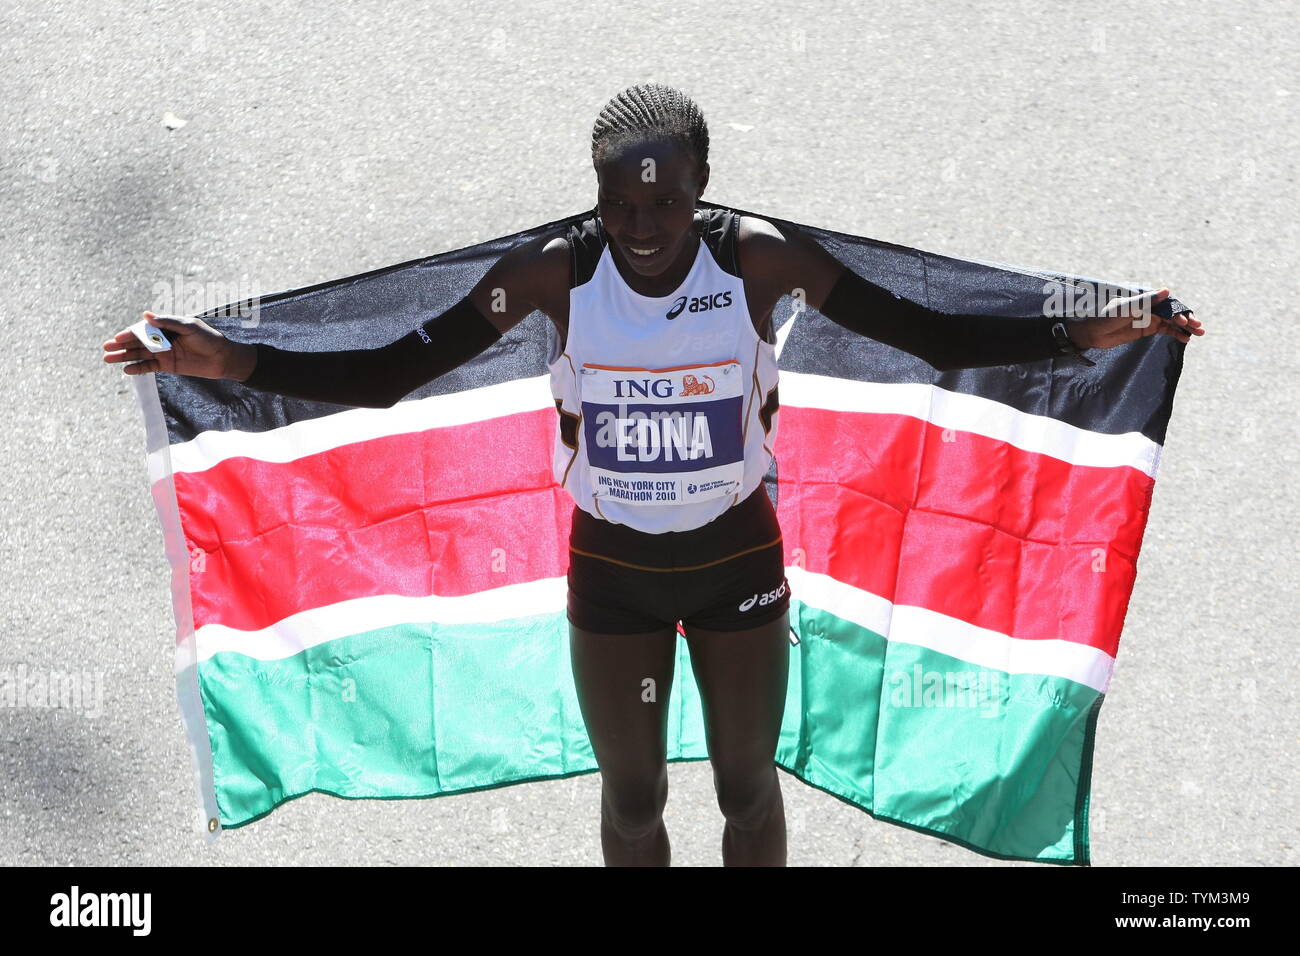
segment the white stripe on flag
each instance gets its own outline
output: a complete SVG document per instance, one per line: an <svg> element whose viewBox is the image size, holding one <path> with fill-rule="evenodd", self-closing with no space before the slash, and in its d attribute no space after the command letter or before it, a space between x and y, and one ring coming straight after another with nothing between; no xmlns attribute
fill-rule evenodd
<svg viewBox="0 0 1300 956"><path fill-rule="evenodd" d="M200 663L221 652L235 652L264 661L284 659L331 640L399 624L476 624L564 611L566 604L567 578L560 576L454 597L437 596L415 597L384 595L356 599L300 612L259 631L244 631L217 624L203 626L196 631L197 657ZM803 602L871 630L892 641L921 646L974 665L1010 673L1039 674L1067 678L1105 693L1114 660L1102 650L1066 640L1018 639L919 607L893 604L879 596L796 566L786 568L793 592Z"/></svg>
<svg viewBox="0 0 1300 956"><path fill-rule="evenodd" d="M1026 413L1005 404L978 396L954 392L924 383L889 384L858 381L782 370L780 374L780 405L841 411L898 414L930 422L938 427L968 432L1003 441L1027 451L1047 455L1073 465L1104 467L1130 466L1154 478L1162 447L1138 432L1111 435L1089 431L1048 416Z"/></svg>
<svg viewBox="0 0 1300 956"><path fill-rule="evenodd" d="M355 408L262 432L208 430L189 441L169 446L173 473L201 472L230 458L246 457L262 461L283 463L350 444L393 435L420 432L436 427L450 427L521 413L555 407L548 376L536 376L450 394L402 402L385 409ZM151 454L151 475L163 473L161 464L155 463Z"/></svg>
<svg viewBox="0 0 1300 956"><path fill-rule="evenodd" d="M1040 674L1065 678L1106 693L1115 660L1106 652L1078 642L1056 639L1019 639L918 606L896 604L823 574L810 572L795 565L786 568L793 595L805 603L862 626L892 641L924 647L970 664L1012 674Z"/></svg>
<svg viewBox="0 0 1300 956"><path fill-rule="evenodd" d="M1046 416L1026 413L998 402L921 383L881 384L784 371L779 373L781 405L842 411L906 415L945 428L981 435L1072 464L1100 467L1130 466L1154 478L1162 448L1138 432L1113 435L1095 433ZM464 424L554 407L548 376L537 376L451 394L401 402L389 409L353 409L263 432L205 431L189 441L169 446L173 473L204 471L233 456L282 463L365 440ZM151 480L166 473L161 450L150 454Z"/></svg>
<svg viewBox="0 0 1300 956"><path fill-rule="evenodd" d="M568 578L558 576L452 597L433 595L421 597L382 595L354 599L299 612L258 631L245 631L218 624L205 625L196 631L197 659L200 663L220 652L234 652L261 660L277 660L291 657L306 649L343 637L401 624L476 624L565 611Z"/></svg>

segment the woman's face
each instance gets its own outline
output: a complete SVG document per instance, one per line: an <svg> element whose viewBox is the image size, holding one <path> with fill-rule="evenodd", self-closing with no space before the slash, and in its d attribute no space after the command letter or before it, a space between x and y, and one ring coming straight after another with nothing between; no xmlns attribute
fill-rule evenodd
<svg viewBox="0 0 1300 956"><path fill-rule="evenodd" d="M708 165L697 172L692 155L678 143L658 141L630 145L597 167L598 187L598 210L606 232L626 262L639 274L652 277L662 274L674 264L684 250L692 226L696 199L701 195L708 180ZM633 250L652 251L651 255L642 255Z"/></svg>

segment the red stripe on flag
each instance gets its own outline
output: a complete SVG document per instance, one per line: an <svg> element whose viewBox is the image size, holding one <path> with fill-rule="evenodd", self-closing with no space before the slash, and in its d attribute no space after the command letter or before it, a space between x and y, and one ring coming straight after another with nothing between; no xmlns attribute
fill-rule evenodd
<svg viewBox="0 0 1300 956"><path fill-rule="evenodd" d="M777 443L780 482L779 509L787 561L899 603L921 606L1016 638L1065 638L1115 653L1131 589L1153 482L1146 474L1129 467L1105 468L1075 465L977 434L944 429L905 415L828 411L794 406L783 408Z"/></svg>
<svg viewBox="0 0 1300 956"><path fill-rule="evenodd" d="M783 409L777 447L786 560L900 603L916 604L1019 638L1063 637L1114 652L1131 585L1152 480L1135 469L1076 466L972 433L945 431L906 415L835 412L791 406ZM213 622L254 630L306 609L373 595L458 595L565 574L572 502L550 476L554 412L538 410L480 422L358 442L282 464L233 457L206 471L175 476L186 539L207 553L192 580L196 627Z"/></svg>
<svg viewBox="0 0 1300 956"><path fill-rule="evenodd" d="M189 547L203 550L202 560L190 561L195 627L215 622L239 629L259 629L303 610L377 594L455 596L564 574L568 565L567 545L573 504L549 472L556 413L543 409L462 425L371 439L279 464L242 457L228 459L205 471L175 475L180 516Z"/></svg>

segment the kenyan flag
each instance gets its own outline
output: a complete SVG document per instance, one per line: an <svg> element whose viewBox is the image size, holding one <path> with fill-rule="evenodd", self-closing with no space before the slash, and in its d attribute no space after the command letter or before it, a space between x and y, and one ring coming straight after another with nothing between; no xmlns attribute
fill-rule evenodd
<svg viewBox="0 0 1300 956"><path fill-rule="evenodd" d="M945 372L785 302L776 307L781 377L776 465L766 479L783 529L791 594L791 675L777 764L800 779L883 819L1001 858L1087 865L1088 808L1094 728L1117 652L1184 345L1157 335L1097 354L1093 368L1068 360ZM178 691L209 834L244 825L309 791L356 799L428 797L597 771L570 674L565 597L571 498L552 479L551 459L557 416L544 364L555 332L536 312L484 353L388 409L355 409L266 394L237 384L165 374L132 376L147 425L149 475L173 572ZM473 246L201 314L231 338L303 351L382 346L458 302L507 248L588 216L589 211ZM950 258L764 216L804 230L850 268L897 293L943 311L1036 316L1049 300L1085 315L1135 286ZM684 640L679 639L669 730L669 760L707 760L701 709Z"/></svg>

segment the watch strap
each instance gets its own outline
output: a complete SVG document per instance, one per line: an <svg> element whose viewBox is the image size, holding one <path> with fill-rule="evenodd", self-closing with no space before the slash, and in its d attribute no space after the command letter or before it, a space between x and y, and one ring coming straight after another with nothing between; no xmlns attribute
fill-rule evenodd
<svg viewBox="0 0 1300 956"><path fill-rule="evenodd" d="M1071 355L1079 359L1079 361L1089 366L1095 366L1096 362L1087 357L1084 350L1079 349L1069 337L1067 329L1064 322L1058 320L1051 328L1052 334L1057 344L1058 351L1064 355Z"/></svg>

